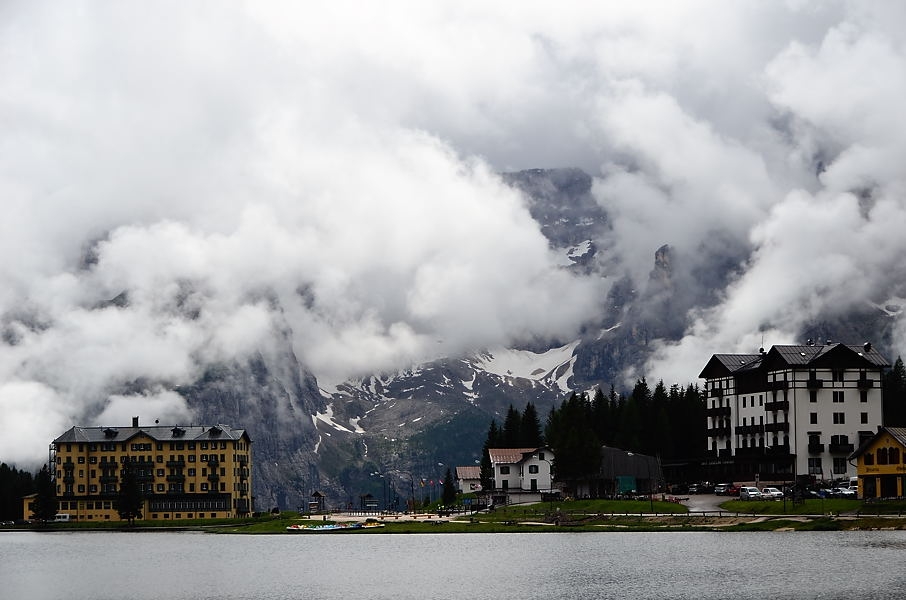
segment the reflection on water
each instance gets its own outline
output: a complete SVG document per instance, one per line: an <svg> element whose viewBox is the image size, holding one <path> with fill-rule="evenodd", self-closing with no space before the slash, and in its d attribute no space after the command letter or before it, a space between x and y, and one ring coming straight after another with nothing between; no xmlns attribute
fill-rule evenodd
<svg viewBox="0 0 906 600"><path fill-rule="evenodd" d="M721 533L434 534L430 535L257 536L186 533L0 533L0 595L5 598L52 599L171 599L185 600L247 598L343 599L347 598L440 599L512 598L527 599L703 599L754 598L776 600L809 598L858 600L900 597L906 581L900 570L906 539L906 531L875 532Z"/></svg>

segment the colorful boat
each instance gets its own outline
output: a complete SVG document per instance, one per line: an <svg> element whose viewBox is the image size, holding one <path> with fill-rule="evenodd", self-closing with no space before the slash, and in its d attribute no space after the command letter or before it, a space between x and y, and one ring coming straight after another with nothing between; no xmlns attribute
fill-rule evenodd
<svg viewBox="0 0 906 600"><path fill-rule="evenodd" d="M352 523L341 523L317 525L310 525L296 524L288 526L286 530L291 532L312 533L320 533L336 531L345 531L380 528L384 527L383 523L370 522L368 523L354 522Z"/></svg>

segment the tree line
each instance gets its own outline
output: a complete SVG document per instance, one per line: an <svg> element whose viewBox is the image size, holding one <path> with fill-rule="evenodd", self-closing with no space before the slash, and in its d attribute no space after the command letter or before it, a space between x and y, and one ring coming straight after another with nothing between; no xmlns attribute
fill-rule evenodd
<svg viewBox="0 0 906 600"><path fill-rule="evenodd" d="M643 377L637 382L629 395L618 394L612 385L607 395L599 388L592 394L574 392L558 406L552 407L542 431L535 406L528 402L522 414L511 405L502 426L492 419L482 453L481 479L482 489L492 489L493 473L488 450L492 448L533 448L547 445L553 450L556 476L564 480L577 479L599 471L602 445L649 455L658 455L664 460L699 457L706 447L705 397L696 385L666 387L660 380L652 391Z"/></svg>

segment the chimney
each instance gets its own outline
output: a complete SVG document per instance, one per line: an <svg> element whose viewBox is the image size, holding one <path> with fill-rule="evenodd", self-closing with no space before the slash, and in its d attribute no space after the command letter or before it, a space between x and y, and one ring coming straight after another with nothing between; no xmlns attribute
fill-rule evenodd
<svg viewBox="0 0 906 600"><path fill-rule="evenodd" d="M136 416L132 418L132 427L134 428L138 428L139 426L139 418L140 417Z"/></svg>

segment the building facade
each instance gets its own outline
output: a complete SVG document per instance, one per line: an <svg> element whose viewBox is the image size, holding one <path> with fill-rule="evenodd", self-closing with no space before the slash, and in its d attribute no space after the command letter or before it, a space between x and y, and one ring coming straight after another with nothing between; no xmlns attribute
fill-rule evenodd
<svg viewBox="0 0 906 600"><path fill-rule="evenodd" d="M875 435L863 443L850 458L856 461L859 491L859 497L863 499L900 498L906 496L906 428L898 427L881 427Z"/></svg>
<svg viewBox="0 0 906 600"><path fill-rule="evenodd" d="M882 376L889 363L871 344L849 345L829 342L823 345L815 344L774 346L757 354L714 354L700 374L705 381L708 446L705 467L715 480L758 481L790 481L800 475L809 475L819 480L839 479L855 475L855 468L848 460L849 455L882 425Z"/></svg>
<svg viewBox="0 0 906 600"><path fill-rule="evenodd" d="M54 465L59 512L79 521L119 520L115 503L126 468L132 468L144 498L142 519L159 520L227 518L244 516L254 511L252 496L252 462L251 441L246 431L224 425L202 426L140 426L135 417L131 427L73 427L52 442L50 462Z"/></svg>
<svg viewBox="0 0 906 600"><path fill-rule="evenodd" d="M493 504L509 504L541 501L549 495L559 493L554 487L552 471L553 454L549 447L534 448L488 449L494 475L494 489L490 491Z"/></svg>

